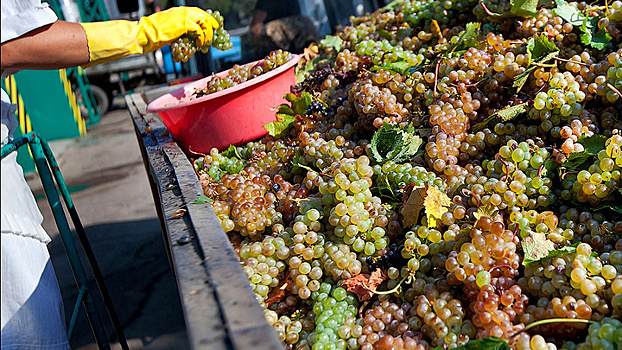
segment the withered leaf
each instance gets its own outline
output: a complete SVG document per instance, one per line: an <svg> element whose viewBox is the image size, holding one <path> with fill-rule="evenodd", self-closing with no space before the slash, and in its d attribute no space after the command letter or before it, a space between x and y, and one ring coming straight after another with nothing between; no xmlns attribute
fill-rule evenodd
<svg viewBox="0 0 622 350"><path fill-rule="evenodd" d="M400 212L403 217L403 223L404 227L411 227L418 223L419 215L420 210L424 208L424 203L427 191L425 187L413 187L407 200L403 205Z"/></svg>
<svg viewBox="0 0 622 350"><path fill-rule="evenodd" d="M448 212L451 201L445 192L440 191L436 187L426 184L427 193L424 202L424 208L425 206L428 222L428 227L435 227L440 226L441 222L441 218L444 213Z"/></svg>
<svg viewBox="0 0 622 350"><path fill-rule="evenodd" d="M270 306L272 304L280 301L285 297L287 288L290 284L294 283L294 281L289 273L288 273L286 278L281 281L275 288L270 291L266 300L266 306Z"/></svg>
<svg viewBox="0 0 622 350"><path fill-rule="evenodd" d="M360 301L365 301L370 299L379 286L387 277L383 270L378 268L370 274L359 274L344 281L342 285L345 286L348 291L355 293Z"/></svg>
<svg viewBox="0 0 622 350"><path fill-rule="evenodd" d="M480 218L485 217L493 218L497 211L497 208L492 205L488 204L483 206L478 207L477 211L473 214L476 220L476 225Z"/></svg>
<svg viewBox="0 0 622 350"><path fill-rule="evenodd" d="M553 242L547 239L545 233L539 232L532 232L527 238L522 239L521 243L524 253L524 259L537 260L547 256L549 252L555 249Z"/></svg>

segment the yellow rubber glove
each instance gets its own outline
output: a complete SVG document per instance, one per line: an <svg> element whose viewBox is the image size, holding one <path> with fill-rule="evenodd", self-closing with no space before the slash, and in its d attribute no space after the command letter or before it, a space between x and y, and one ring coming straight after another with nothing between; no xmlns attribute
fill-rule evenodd
<svg viewBox="0 0 622 350"><path fill-rule="evenodd" d="M90 60L88 64L82 66L87 67L115 60L133 54L143 54L153 51L170 43L186 33L194 33L196 37L196 46L200 47L212 40L213 30L219 27L218 22L209 14L203 10L195 7L176 7L160 12L141 18L138 22L121 20L86 23L81 23L87 35Z"/></svg>

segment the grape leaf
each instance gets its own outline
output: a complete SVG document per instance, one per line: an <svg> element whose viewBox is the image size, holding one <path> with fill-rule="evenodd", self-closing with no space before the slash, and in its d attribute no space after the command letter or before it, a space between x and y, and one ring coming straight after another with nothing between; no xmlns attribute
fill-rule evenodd
<svg viewBox="0 0 622 350"><path fill-rule="evenodd" d="M543 177L544 176L555 174L558 172L560 164L554 159L547 159L544 163L544 169L545 169L542 173Z"/></svg>
<svg viewBox="0 0 622 350"><path fill-rule="evenodd" d="M460 37L458 41L452 49L451 52L458 50L459 51L466 50L472 47L476 47L478 48L484 45L483 41L477 40L481 27L481 23L477 22L471 22L467 23L464 31Z"/></svg>
<svg viewBox="0 0 622 350"><path fill-rule="evenodd" d="M404 227L412 227L418 223L419 215L420 211L424 208L424 203L427 191L426 192L426 187L423 186L419 187L414 187L410 193L407 200L403 205L400 211L403 217L403 222Z"/></svg>
<svg viewBox="0 0 622 350"><path fill-rule="evenodd" d="M522 73L515 77L514 82L512 86L517 88L516 92L519 92L527 81L530 74L538 67L536 66L532 66L527 69Z"/></svg>
<svg viewBox="0 0 622 350"><path fill-rule="evenodd" d="M613 39L612 38L609 34L606 29L603 28L594 34L592 32L592 37L589 43L591 47L595 48L597 50L601 50L608 46L609 42Z"/></svg>
<svg viewBox="0 0 622 350"><path fill-rule="evenodd" d="M407 37L409 37L410 36L412 32L412 28L401 28L403 29L399 29L396 34L396 37L398 41L401 41Z"/></svg>
<svg viewBox="0 0 622 350"><path fill-rule="evenodd" d="M347 291L355 293L360 301L365 301L370 299L379 286L387 277L383 270L382 271L379 267L370 274L359 274L348 279L343 282L341 286L345 286Z"/></svg>
<svg viewBox="0 0 622 350"><path fill-rule="evenodd" d="M431 186L426 183L426 194L425 199L423 204L425 208L428 221L428 227L436 227L442 224L441 218L444 213L448 212L451 201L445 192L440 191L435 186Z"/></svg>
<svg viewBox="0 0 622 350"><path fill-rule="evenodd" d="M409 74L410 64L406 61L402 60L398 60L393 62L384 62L380 65L375 65L377 66L372 67L371 71L386 70L391 72L400 74L405 75Z"/></svg>
<svg viewBox="0 0 622 350"><path fill-rule="evenodd" d="M549 39L544 33L542 35L532 38L527 41L527 48L531 55L531 60L539 61L544 58L551 53L559 50L555 44L549 40Z"/></svg>
<svg viewBox="0 0 622 350"><path fill-rule="evenodd" d="M371 142L371 148L372 154L375 160L381 164L393 158L397 162L402 162L414 156L422 143L422 139L416 135L414 127L410 124L403 128L396 125L385 123L381 128L374 133Z"/></svg>
<svg viewBox="0 0 622 350"><path fill-rule="evenodd" d="M500 110L495 113L502 121L509 121L514 119L519 115L523 113L527 112L527 108L528 104L527 102L517 105L513 106L504 108Z"/></svg>
<svg viewBox="0 0 622 350"><path fill-rule="evenodd" d="M285 132L289 130L293 125L293 124L296 119L296 117L285 114L281 114L276 116L280 119L264 125L264 127L272 137L279 138L283 136Z"/></svg>
<svg viewBox="0 0 622 350"><path fill-rule="evenodd" d="M476 220L476 225L480 218L485 217L493 218L496 215L497 209L495 206L489 204L482 206L478 207L477 211L473 214Z"/></svg>
<svg viewBox="0 0 622 350"><path fill-rule="evenodd" d="M576 7L572 6L567 2L563 0L555 0L555 4L558 6L552 11L563 19L575 26L580 26L584 21L585 17Z"/></svg>
<svg viewBox="0 0 622 350"><path fill-rule="evenodd" d="M518 105L507 107L500 110L488 117L484 120L473 127L471 131L475 132L483 130L490 122L497 121L509 121L515 119L519 115L527 112L528 101Z"/></svg>
<svg viewBox="0 0 622 350"><path fill-rule="evenodd" d="M555 248L553 242L547 239L545 234L542 232L532 232L530 235L522 239L521 243L524 253L524 259L537 260L541 259L545 257Z"/></svg>
<svg viewBox="0 0 622 350"><path fill-rule="evenodd" d="M566 160L561 165L569 170L582 170L587 169L593 160L593 155L592 155L586 151L580 152L574 152L570 153Z"/></svg>
<svg viewBox="0 0 622 350"><path fill-rule="evenodd" d="M335 49L335 51L340 51L342 47L343 41L339 36L327 35L326 34L325 38L320 41L320 44L327 48L331 47Z"/></svg>
<svg viewBox="0 0 622 350"><path fill-rule="evenodd" d="M229 158L234 158L243 159L241 155L239 153L237 149L234 145L230 145L227 149L221 152L222 155Z"/></svg>
<svg viewBox="0 0 622 350"><path fill-rule="evenodd" d="M285 94L285 99L291 103L291 109L294 115L303 115L307 112L308 106L313 102L313 96L307 92L303 92L298 96L294 94L290 93Z"/></svg>
<svg viewBox="0 0 622 350"><path fill-rule="evenodd" d="M212 203L213 201L212 199L208 197L204 194L199 194L196 201L191 203L192 204L197 204Z"/></svg>
<svg viewBox="0 0 622 350"><path fill-rule="evenodd" d="M291 104L282 104L276 107L277 112L276 114L277 120L276 120L263 126L270 135L276 138L282 137L292 126L296 119L296 115L303 115L307 112L308 106L313 102L313 97L309 92L304 92L299 95L301 96L291 93L284 94L284 98Z"/></svg>
<svg viewBox="0 0 622 350"><path fill-rule="evenodd" d="M605 149L605 144L607 137L601 134L597 134L588 137L582 136L578 137L578 142L583 146L585 151L592 155L597 156L598 152Z"/></svg>
<svg viewBox="0 0 622 350"><path fill-rule="evenodd" d="M286 279L282 280L275 288L270 291L265 302L267 307L274 303L281 301L285 297L288 286L294 283L294 280L288 272Z"/></svg>
<svg viewBox="0 0 622 350"><path fill-rule="evenodd" d="M484 338L470 341L466 344L453 348L456 350L510 350L510 346L506 340L494 336L490 336ZM439 347L432 349L435 350L443 350Z"/></svg>
<svg viewBox="0 0 622 350"><path fill-rule="evenodd" d="M512 6L509 12L517 16L526 17L532 17L537 16L538 12L537 8L539 0L513 0L511 2Z"/></svg>
<svg viewBox="0 0 622 350"><path fill-rule="evenodd" d="M526 266L532 263L542 260L542 259L551 258L571 253L575 252L579 242L574 243L574 244L550 251L547 255L538 259L534 259L526 258L523 259L523 265Z"/></svg>

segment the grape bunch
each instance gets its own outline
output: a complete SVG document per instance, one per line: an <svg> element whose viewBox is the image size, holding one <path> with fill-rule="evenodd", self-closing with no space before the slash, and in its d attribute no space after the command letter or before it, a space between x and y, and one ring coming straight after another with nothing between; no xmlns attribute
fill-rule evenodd
<svg viewBox="0 0 622 350"><path fill-rule="evenodd" d="M280 132L221 153L215 150L195 161L199 181L232 242L267 319L288 350L454 349L480 341L506 342L512 350L617 349L622 315L622 148L622 1L602 5L560 0L536 5L505 0L406 0L351 20L334 36L324 39L305 79L289 89L293 119ZM241 83L283 63L287 53L274 51L260 66L235 66L227 76L212 80L203 93L214 92Z"/></svg>
<svg viewBox="0 0 622 350"><path fill-rule="evenodd" d="M279 49L271 52L264 59L261 65L253 65L249 64L245 65L234 65L224 77L216 76L209 80L206 87L202 89L198 87L194 92L193 96L199 97L220 91L245 82L268 72L286 63L292 59L291 53Z"/></svg>
<svg viewBox="0 0 622 350"><path fill-rule="evenodd" d="M210 47L213 47L220 50L227 50L233 47L230 39L230 35L224 28L224 18L219 11L213 11L209 9L205 11L217 20L219 27L214 30L212 40L206 43L200 48L196 46L196 35L193 33L188 33L181 36L170 44L173 58L175 62L185 62L199 50L206 54Z"/></svg>

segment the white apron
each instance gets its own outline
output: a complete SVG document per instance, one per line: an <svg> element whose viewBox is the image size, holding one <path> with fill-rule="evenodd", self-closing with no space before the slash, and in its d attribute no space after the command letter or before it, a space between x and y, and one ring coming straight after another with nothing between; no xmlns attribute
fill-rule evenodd
<svg viewBox="0 0 622 350"><path fill-rule="evenodd" d="M65 321L62 299L46 245L51 240L41 226L42 218L32 194L24 178L22 169L16 162L16 152L2 160L1 167L1 291L1 350L18 349L70 349L66 336ZM36 28L54 22L56 17L51 9L37 0L3 0L1 4L2 8L1 30L2 42L16 38ZM10 104L7 94L2 90L1 114L2 112L1 136L2 146L9 141L17 125L15 114L15 106ZM10 73L5 71L2 75L4 79ZM26 148L21 148L20 152L27 152Z"/></svg>

